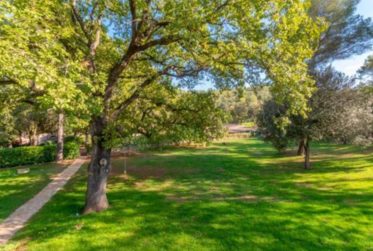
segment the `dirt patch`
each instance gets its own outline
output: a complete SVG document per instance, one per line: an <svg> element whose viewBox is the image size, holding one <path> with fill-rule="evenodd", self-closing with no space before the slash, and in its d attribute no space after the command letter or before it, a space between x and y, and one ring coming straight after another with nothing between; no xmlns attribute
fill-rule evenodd
<svg viewBox="0 0 373 251"><path fill-rule="evenodd" d="M17 245L17 248L16 246L15 251L24 251L28 250L27 246L28 242L32 239L28 237L27 238L21 241L19 245Z"/></svg>
<svg viewBox="0 0 373 251"><path fill-rule="evenodd" d="M270 201L274 202L279 201L278 199L273 197L267 196L263 197L259 197L255 195L248 195L230 196L218 195L216 194L212 195L206 194L208 195L200 196L179 196L173 195L165 197L169 200L180 203L190 202L204 200L215 202L216 201L232 201L251 202Z"/></svg>
<svg viewBox="0 0 373 251"><path fill-rule="evenodd" d="M346 199L342 202L346 205L349 206L356 206L360 205L360 202L356 200L352 199Z"/></svg>
<svg viewBox="0 0 373 251"><path fill-rule="evenodd" d="M191 198L184 197L172 196L168 196L166 197L167 199L168 200L180 203L190 202L193 201Z"/></svg>
<svg viewBox="0 0 373 251"><path fill-rule="evenodd" d="M225 169L220 167L215 170L219 173L224 173L225 171Z"/></svg>
<svg viewBox="0 0 373 251"><path fill-rule="evenodd" d="M333 189L332 187L326 186L322 186L315 184L311 182L299 182L295 184L297 185L296 186L304 188L313 189L321 191L329 191Z"/></svg>
<svg viewBox="0 0 373 251"><path fill-rule="evenodd" d="M163 179L169 177L177 177L181 175L190 174L194 174L199 172L199 169L195 168L173 168L151 167L142 167L130 166L126 168L126 175L123 167L113 167L112 172L111 170L111 175L116 176L125 177L125 176L129 177L133 177L139 179Z"/></svg>
<svg viewBox="0 0 373 251"><path fill-rule="evenodd" d="M310 182L298 182L297 181L296 186L300 187L309 188L314 188L314 184Z"/></svg>
<svg viewBox="0 0 373 251"><path fill-rule="evenodd" d="M168 174L171 174L171 172L165 168L157 167L128 167L127 170L127 174L135 177L141 179L147 179L152 178L159 179L164 177Z"/></svg>
<svg viewBox="0 0 373 251"><path fill-rule="evenodd" d="M135 150L131 150L131 149L129 150L118 150L112 151L111 156L112 158L129 157L141 156L143 154Z"/></svg>

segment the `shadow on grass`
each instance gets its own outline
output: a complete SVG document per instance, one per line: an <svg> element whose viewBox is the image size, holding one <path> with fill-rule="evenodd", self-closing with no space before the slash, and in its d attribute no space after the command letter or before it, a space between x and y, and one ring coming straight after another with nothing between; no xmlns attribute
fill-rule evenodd
<svg viewBox="0 0 373 251"><path fill-rule="evenodd" d="M61 164L53 163L45 164L39 164L35 165L23 166L23 168L26 167L30 168L29 172L25 174L17 174L17 169L20 167L16 167L0 169L0 222L12 213L16 209L36 194L45 186L50 182L50 178L55 174L62 171L66 166Z"/></svg>
<svg viewBox="0 0 373 251"><path fill-rule="evenodd" d="M127 177L117 176L111 177L108 195L112 208L99 214L80 216L79 213L84 201L85 170L81 171L69 184L65 190L57 195L40 213L36 215L28 226L16 236L16 240L24 240L30 237L27 244L28 250L44 250L61 246L65 250L173 250L177 249L200 250L290 250L317 250L366 249L373 246L373 202L372 172L366 169L372 161L372 156L344 158L342 162L338 162L338 158L328 161L319 159L312 170L303 170L294 158L280 156L268 145L258 140L252 139L217 144L205 149L191 149L181 148L162 151L131 159L128 164L132 168ZM163 168L161 175L144 175L144 170L156 169ZM123 160L119 159L113 162L113 169L122 170ZM193 172L184 171L193 167ZM343 186L335 187L335 183ZM348 186L342 185L348 181Z"/></svg>

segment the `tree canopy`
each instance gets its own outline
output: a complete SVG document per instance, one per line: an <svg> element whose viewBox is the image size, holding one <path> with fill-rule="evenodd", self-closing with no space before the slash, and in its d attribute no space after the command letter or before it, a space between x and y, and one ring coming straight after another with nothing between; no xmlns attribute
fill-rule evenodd
<svg viewBox="0 0 373 251"><path fill-rule="evenodd" d="M321 34L318 47L310 63L311 68L326 67L335 60L345 59L353 55L358 55L363 53L371 48L373 43L373 25L370 18L366 18L356 13L357 6L360 0L330 0L326 1L320 0L312 0L310 11L310 15L315 18L323 18L328 24L328 28Z"/></svg>
<svg viewBox="0 0 373 251"><path fill-rule="evenodd" d="M359 74L363 82L371 87L372 87L373 83L373 55L371 55L365 60L364 64L359 71Z"/></svg>
<svg viewBox="0 0 373 251"><path fill-rule="evenodd" d="M260 129L267 139L271 140L275 147L281 150L286 148L294 139L299 141L299 154L311 139L331 139L335 141L350 142L359 135L366 139L370 137L371 113L369 99L359 90L352 88L355 81L329 67L334 60L344 59L357 54L361 54L372 48L373 40L373 24L370 18L364 18L356 13L356 8L359 0L334 0L328 1L312 0L309 14L314 18L323 18L328 24L327 29L322 32L319 40L317 49L308 64L310 74L316 82L316 89L309 101L310 108L306 116L291 115L287 117L289 104L285 103L279 104L271 100L265 104L258 120ZM367 76L369 60L367 60L366 66L361 69L361 74ZM306 147L306 167L309 167L309 147ZM283 118L289 118L285 126L278 126Z"/></svg>

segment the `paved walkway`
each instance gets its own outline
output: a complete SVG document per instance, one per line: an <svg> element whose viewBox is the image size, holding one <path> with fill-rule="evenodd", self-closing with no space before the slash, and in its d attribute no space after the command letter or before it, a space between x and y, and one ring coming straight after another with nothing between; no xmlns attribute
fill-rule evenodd
<svg viewBox="0 0 373 251"><path fill-rule="evenodd" d="M68 167L63 171L53 178L51 182L41 191L35 196L27 202L17 209L6 219L0 224L0 245L6 244L9 239L19 230L24 227L25 223L36 213L52 198L55 193L61 189L74 174L78 171L81 166L86 160L83 158L78 158Z"/></svg>

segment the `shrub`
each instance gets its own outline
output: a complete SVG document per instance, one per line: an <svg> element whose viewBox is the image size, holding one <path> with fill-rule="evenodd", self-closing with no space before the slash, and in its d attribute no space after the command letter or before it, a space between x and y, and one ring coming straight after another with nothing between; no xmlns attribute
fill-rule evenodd
<svg viewBox="0 0 373 251"><path fill-rule="evenodd" d="M44 146L32 146L12 148L4 148L0 149L0 168L5 167L10 167L14 166L32 164L48 162L54 161L56 157L56 145L46 145Z"/></svg>
<svg viewBox="0 0 373 251"><path fill-rule="evenodd" d="M39 163L44 162L50 162L55 161L56 157L56 153L57 149L56 145L47 145L43 146L39 146L43 148L44 156L44 157L41 162L37 162Z"/></svg>
<svg viewBox="0 0 373 251"><path fill-rule="evenodd" d="M80 156L80 144L78 142L74 141L69 141L64 144L64 159L74 159Z"/></svg>
<svg viewBox="0 0 373 251"><path fill-rule="evenodd" d="M47 144L40 146L31 146L11 148L0 148L0 168L17 166L24 165L49 162L55 161L56 157L56 153L57 149L55 144ZM73 141L71 141L64 144L64 159L74 159L80 155L80 144Z"/></svg>
<svg viewBox="0 0 373 251"><path fill-rule="evenodd" d="M39 145L45 146L46 145L55 145L56 143L56 142L52 140L48 140L46 141Z"/></svg>
<svg viewBox="0 0 373 251"><path fill-rule="evenodd" d="M84 139L80 138L82 137L76 136L66 136L64 139L64 143L75 142L80 143L78 144L82 144L84 143Z"/></svg>

